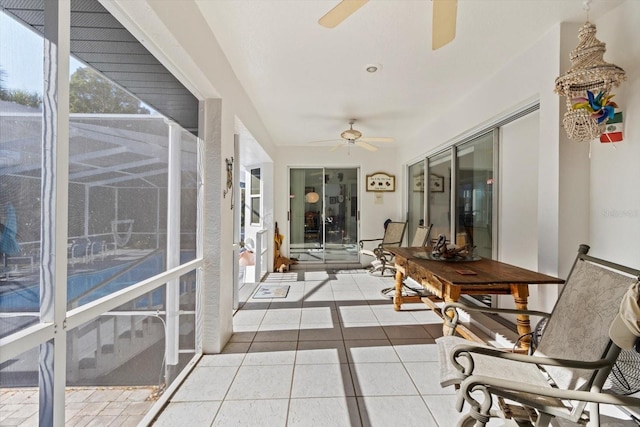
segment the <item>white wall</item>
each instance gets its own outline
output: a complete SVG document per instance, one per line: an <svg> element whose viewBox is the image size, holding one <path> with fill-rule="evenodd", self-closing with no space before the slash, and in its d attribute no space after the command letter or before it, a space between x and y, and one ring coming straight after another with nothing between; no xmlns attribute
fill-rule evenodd
<svg viewBox="0 0 640 427"><path fill-rule="evenodd" d="M402 171L401 165L397 159L395 148L382 148L375 152L372 152L358 148L351 148L350 153L344 147L334 151L330 151L330 147L284 147L279 149L274 171L276 192L275 197L275 217L279 224L281 233L285 235L285 241L282 248L284 254L289 254L287 212L289 208L289 167L322 167L333 168L337 167L354 168L360 168L360 186L358 198L360 206L360 233L359 238L381 238L384 232L383 223L388 218L395 220L404 220L407 214L402 211L402 192L404 188L401 175ZM396 176L396 191L382 193L382 202L378 205L374 200L375 193L365 191L364 180L366 176L376 172L385 172Z"/></svg>
<svg viewBox="0 0 640 427"><path fill-rule="evenodd" d="M540 124L538 146L538 201L538 242L544 242L538 253L538 268L542 273L559 274L559 174L560 152L559 145L560 121L560 99L553 91L555 78L560 74L560 25L551 29L532 46L524 50L520 56L514 58L499 71L481 84L455 107L431 123L416 135L415 142L402 150L399 154L400 160L404 162L415 157L417 152L429 153L445 143L461 140L465 134L484 127L498 118L507 116L512 112L536 100L540 103ZM469 108L474 105L482 105L482 108ZM424 145L424 141L430 141L430 145Z"/></svg>
<svg viewBox="0 0 640 427"><path fill-rule="evenodd" d="M531 195L538 195L538 170L539 112L536 111L525 116L500 128L499 171L499 186L498 259L510 264L536 271L538 267L538 198ZM539 287L531 287L530 291L529 304L538 307L545 302L540 300ZM498 299L498 307L515 308L513 297L501 295Z"/></svg>
<svg viewBox="0 0 640 427"><path fill-rule="evenodd" d="M542 272L566 277L579 243L589 243L592 248L591 254L636 267L640 266L640 192L636 187L640 181L638 133L633 131L634 117L640 107L640 80L637 76L640 62L640 45L629 42L640 38L640 2L629 0L596 22L599 39L607 43L608 51L604 58L623 67L630 78L618 91L615 99L623 109L626 117L625 142L614 147L597 142L591 143L591 159L588 144L569 141L560 125L566 101L553 92L554 80L569 67L568 53L576 47L578 24L563 24L553 28L535 44L524 51L452 109L417 135L416 142L399 153L400 161L409 163L419 151L428 154L444 143L460 140L464 134L509 113L532 99L540 101L537 180L537 257L526 261ZM548 295L539 297L541 305L548 307L555 297L549 286ZM525 249L516 258L529 258ZM430 146L422 147L423 141L432 141ZM482 105L484 108L469 108L470 105Z"/></svg>
<svg viewBox="0 0 640 427"><path fill-rule="evenodd" d="M598 38L607 44L606 60L623 68L627 74L627 81L614 91L616 100L624 116L624 141L614 144L592 143L590 185L590 210L591 254L636 268L640 268L640 133L638 123L640 112L640 32L640 1L629 0L623 5L596 22Z"/></svg>
<svg viewBox="0 0 640 427"><path fill-rule="evenodd" d="M499 215L498 233L499 239L498 258L512 264L525 268L537 270L538 264L538 222L537 218L538 204L538 198L531 195L538 195L538 154L539 112L533 112L500 128L500 157L499 166L500 170Z"/></svg>

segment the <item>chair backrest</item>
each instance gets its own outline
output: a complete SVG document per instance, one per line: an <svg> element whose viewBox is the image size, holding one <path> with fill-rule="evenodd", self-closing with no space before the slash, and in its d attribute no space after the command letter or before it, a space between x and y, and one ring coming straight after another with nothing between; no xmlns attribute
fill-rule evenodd
<svg viewBox="0 0 640 427"><path fill-rule="evenodd" d="M318 213L316 212L308 211L310 212L305 212L305 228L307 231L310 229L317 231L318 229Z"/></svg>
<svg viewBox="0 0 640 427"><path fill-rule="evenodd" d="M380 245L382 247L398 247L402 244L407 225L407 222L389 222L386 227L382 242Z"/></svg>
<svg viewBox="0 0 640 427"><path fill-rule="evenodd" d="M601 260L586 255L586 245L577 258L544 330L540 343L534 354L548 357L586 361L608 358L613 365L619 351L616 346L612 346L609 336L609 329L618 311L623 296L637 278L639 271ZM599 371L562 367L546 366L545 369L560 389L576 389L602 386L612 366Z"/></svg>
<svg viewBox="0 0 640 427"><path fill-rule="evenodd" d="M430 235L433 224L431 224L427 227L423 226L418 226L415 233L412 241L410 247L421 247L426 246Z"/></svg>

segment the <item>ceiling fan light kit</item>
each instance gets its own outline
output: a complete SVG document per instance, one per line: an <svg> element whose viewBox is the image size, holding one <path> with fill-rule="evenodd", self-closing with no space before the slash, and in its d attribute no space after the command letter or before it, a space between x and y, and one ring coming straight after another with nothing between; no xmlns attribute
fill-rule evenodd
<svg viewBox="0 0 640 427"><path fill-rule="evenodd" d="M341 137L344 139L348 140L352 140L354 141L362 137L362 133L357 130L353 129L353 123L356 121L351 119L350 124L350 129L346 130L341 133Z"/></svg>
<svg viewBox="0 0 640 427"><path fill-rule="evenodd" d="M368 143L373 142L387 143L394 142L394 139L389 137L363 137L361 132L353 128L353 124L355 123L356 119L351 119L349 122L350 127L340 134L342 141L332 147L329 151L334 151L339 148L346 145L349 149L353 146L357 146L373 152L378 150L378 148ZM317 142L329 142L332 140L327 140L325 141L314 141Z"/></svg>
<svg viewBox="0 0 640 427"><path fill-rule="evenodd" d="M310 203L311 204L316 203L319 201L319 197L320 198L318 193L314 191L313 191L311 192L310 192L305 195L305 199L306 203Z"/></svg>

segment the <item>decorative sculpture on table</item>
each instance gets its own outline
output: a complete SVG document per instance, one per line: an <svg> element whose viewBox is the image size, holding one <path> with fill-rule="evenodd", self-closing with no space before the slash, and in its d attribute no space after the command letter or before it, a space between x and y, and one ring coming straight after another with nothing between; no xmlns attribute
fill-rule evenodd
<svg viewBox="0 0 640 427"><path fill-rule="evenodd" d="M479 259L479 258L474 257L473 252L475 248L473 245L469 244L462 246L447 244L446 235L440 234L432 250L430 259L435 260L440 260L473 261Z"/></svg>
<svg viewBox="0 0 640 427"><path fill-rule="evenodd" d="M577 46L571 53L571 67L565 74L557 78L555 82L555 90L559 95L566 96L567 110L564 115L563 124L569 138L581 142L587 142L599 137L605 130L606 122L614 117L614 110L617 106L612 100L613 96L611 89L618 86L625 78L625 71L616 65L605 62L603 58L607 46L595 37L596 29L594 24L587 22L580 29L578 34L579 42Z"/></svg>

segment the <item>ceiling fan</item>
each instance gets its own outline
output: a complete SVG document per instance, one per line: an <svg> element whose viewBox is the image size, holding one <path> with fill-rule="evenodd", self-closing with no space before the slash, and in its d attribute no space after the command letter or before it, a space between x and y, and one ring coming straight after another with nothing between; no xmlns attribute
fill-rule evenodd
<svg viewBox="0 0 640 427"><path fill-rule="evenodd" d="M353 146L357 146L373 152L379 149L368 142L383 143L394 142L394 139L389 137L363 137L361 132L353 128L353 124L355 123L356 119L351 119L349 122L350 127L339 135L343 138L337 144L332 147L330 151L334 151L342 146L346 146L349 148ZM329 142L336 141L336 139L330 139L332 140L314 141L314 143L323 142Z"/></svg>
<svg viewBox="0 0 640 427"><path fill-rule="evenodd" d="M455 37L456 27L457 0L431 0L433 4L432 33L432 49L436 50L452 41ZM343 0L332 9L318 20L319 24L327 28L334 28L365 4L369 0Z"/></svg>

